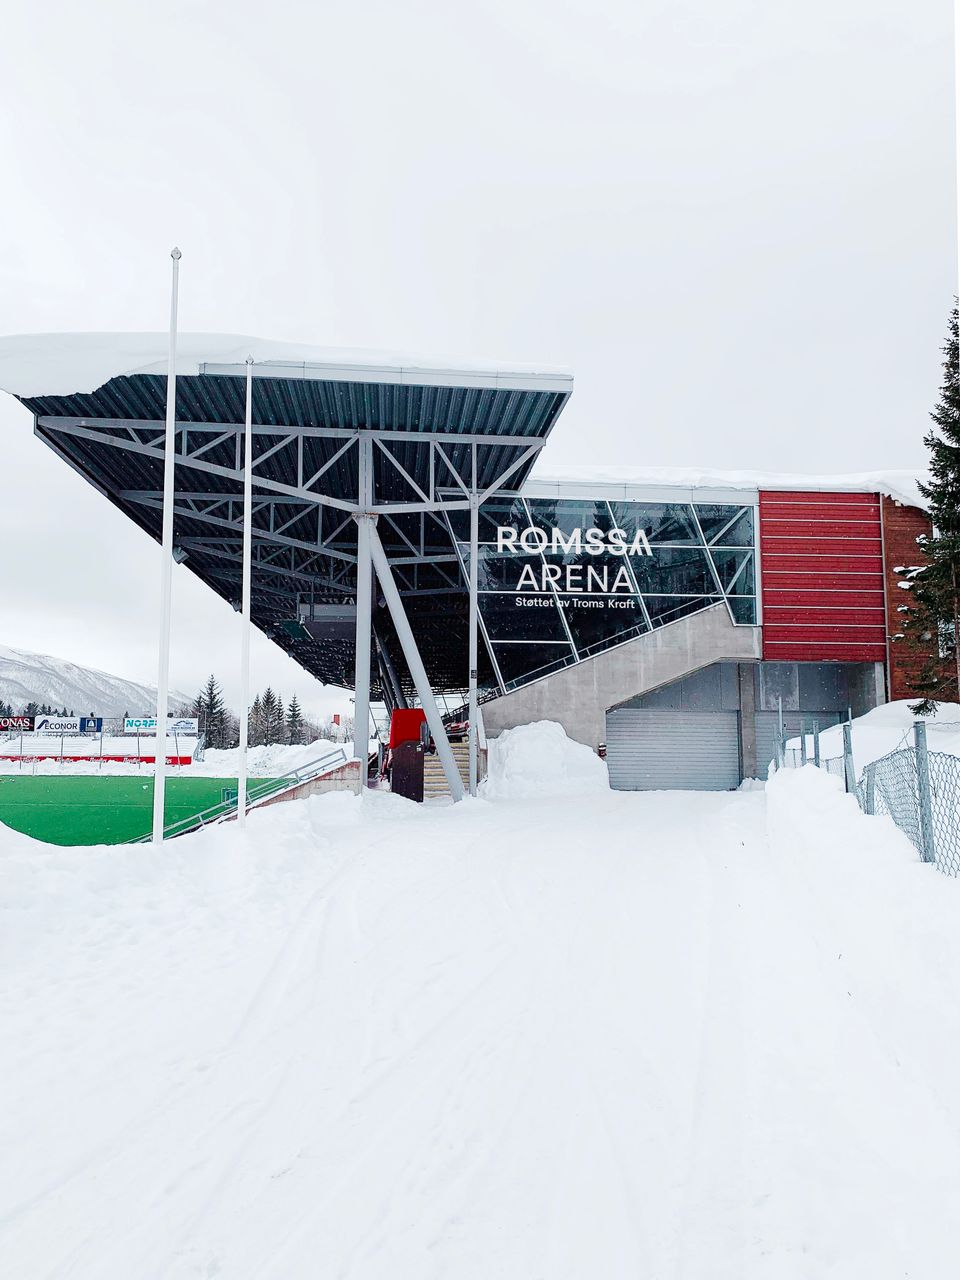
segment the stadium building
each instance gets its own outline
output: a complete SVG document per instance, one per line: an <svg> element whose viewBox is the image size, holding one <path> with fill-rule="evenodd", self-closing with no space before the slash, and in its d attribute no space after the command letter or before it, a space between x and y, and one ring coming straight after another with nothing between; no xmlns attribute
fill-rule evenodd
<svg viewBox="0 0 960 1280"><path fill-rule="evenodd" d="M791 731L861 713L887 699L905 696L914 656L892 643L903 598L897 568L916 560L916 539L930 527L908 475L816 479L736 473L627 472L549 478L540 456L574 387L570 374L538 368L462 366L340 353L209 335L180 335L176 400L175 556L223 598L238 606L241 587L243 459L247 358L252 356L252 619L318 681L355 688L359 725L366 724L368 696L394 707L424 706L452 794L462 791L460 774L442 727L440 698L450 717L471 721L472 782L479 768L481 719L487 736L534 720L556 720L570 736L607 754L612 786L627 789L674 787L727 788L767 770L779 704ZM163 484L166 338L154 335L68 335L0 341L0 382L32 412L36 435L144 531L160 539Z"/></svg>

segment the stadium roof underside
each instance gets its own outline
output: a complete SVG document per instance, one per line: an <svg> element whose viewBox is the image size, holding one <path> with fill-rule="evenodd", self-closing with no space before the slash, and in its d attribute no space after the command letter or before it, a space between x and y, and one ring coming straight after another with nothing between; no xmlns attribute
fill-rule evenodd
<svg viewBox="0 0 960 1280"><path fill-rule="evenodd" d="M253 505L252 620L319 681L352 687L354 681L357 524L361 437L372 437L372 511L433 689L459 692L467 687L467 590L445 512L466 508L471 491L486 499L499 489L521 485L573 388L568 374L427 370L270 360L253 365ZM240 607L245 365L197 362L177 379L174 541L176 556L221 597ZM35 433L155 540L161 535L166 377L157 371L112 376L94 391L63 395L16 394L35 416ZM384 664L391 663L405 695L414 690L390 616L379 593L374 598L373 633L382 657L373 670L374 696L384 696ZM488 658L481 645L480 686L494 682Z"/></svg>

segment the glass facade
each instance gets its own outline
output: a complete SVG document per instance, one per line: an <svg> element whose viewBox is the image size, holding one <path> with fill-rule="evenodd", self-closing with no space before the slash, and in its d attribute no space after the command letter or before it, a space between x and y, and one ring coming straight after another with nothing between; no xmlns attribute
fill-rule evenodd
<svg viewBox="0 0 960 1280"><path fill-rule="evenodd" d="M483 504L480 510L478 570L480 620L502 687L507 691L695 612L725 601L734 624L756 625L756 520L753 506L518 497L504 496ZM467 512L455 512L449 517L464 575L469 573L469 520Z"/></svg>

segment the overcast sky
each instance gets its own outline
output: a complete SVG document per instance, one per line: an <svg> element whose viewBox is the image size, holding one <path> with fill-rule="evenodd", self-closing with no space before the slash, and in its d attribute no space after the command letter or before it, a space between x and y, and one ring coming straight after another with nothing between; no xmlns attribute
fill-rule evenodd
<svg viewBox="0 0 960 1280"><path fill-rule="evenodd" d="M926 417L937 393L941 344L956 282L951 0L507 0L429 3L129 3L5 0L0 48L2 200L0 332L163 329L167 322L170 245L181 245L181 327L335 345L380 347L567 365L577 385L543 461L832 470L921 465ZM5 395L0 404L2 643L56 654L132 677L154 681L158 548L32 437L29 414ZM237 617L184 570L176 571L172 682L190 691L213 668L236 693ZM316 710L346 709L346 695L320 688L261 636L254 642L254 684L272 683Z"/></svg>

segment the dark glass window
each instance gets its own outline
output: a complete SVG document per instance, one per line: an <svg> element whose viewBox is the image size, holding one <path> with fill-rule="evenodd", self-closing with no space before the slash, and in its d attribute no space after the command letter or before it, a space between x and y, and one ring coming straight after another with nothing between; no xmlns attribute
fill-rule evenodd
<svg viewBox="0 0 960 1280"><path fill-rule="evenodd" d="M710 553L719 576L724 592L740 596L755 595L753 551L717 547L711 549Z"/></svg>
<svg viewBox="0 0 960 1280"><path fill-rule="evenodd" d="M632 536L640 528L651 543L701 543L691 507L687 504L615 502L610 504L616 526L628 532Z"/></svg>
<svg viewBox="0 0 960 1280"><path fill-rule="evenodd" d="M543 561L540 555L513 554L507 550L497 551L496 547L488 544L479 544L478 588L480 592L493 591L515 591L526 567L532 570L534 581L539 585L542 581ZM469 581L470 565L469 545L462 545L458 548L463 559L465 573ZM533 590L531 586L525 585L524 590ZM528 573L527 584L530 577Z"/></svg>
<svg viewBox="0 0 960 1280"><path fill-rule="evenodd" d="M755 522L753 508L734 504L640 502L579 499L509 497L483 504L480 515L479 580L481 617L504 683L512 688L643 633L651 625L660 627L726 600L733 620L746 625L756 624ZM549 536L555 528L565 540L581 535L580 547L563 551L497 550L497 529L509 527L521 535L529 526ZM609 551L590 554L585 536L590 529L622 530L627 546L642 532L653 554L617 555ZM450 514L464 566L469 575L469 512Z"/></svg>
<svg viewBox="0 0 960 1280"><path fill-rule="evenodd" d="M527 682L571 664L576 660L568 644L562 646L553 644L517 644L501 643L495 646L496 659L506 687Z"/></svg>
<svg viewBox="0 0 960 1280"><path fill-rule="evenodd" d="M707 536L707 541L713 545L726 546L753 547L755 543L754 530L754 515L753 508L747 508L728 526L723 528L713 537Z"/></svg>
<svg viewBox="0 0 960 1280"><path fill-rule="evenodd" d="M756 625L757 621L756 598L747 596L729 596L728 602L734 622L738 624L751 625Z"/></svg>
<svg viewBox="0 0 960 1280"><path fill-rule="evenodd" d="M510 592L502 594L487 593L480 596L479 603L481 615L488 634L492 641L511 640L553 641L569 644L555 595Z"/></svg>
<svg viewBox="0 0 960 1280"><path fill-rule="evenodd" d="M531 524L542 529L549 535L555 527L567 536L578 530L584 530L594 527L607 532L613 525L607 501L577 500L530 499Z"/></svg>
<svg viewBox="0 0 960 1280"><path fill-rule="evenodd" d="M706 550L694 547L674 548L654 547L652 557L641 556L631 557L631 563L641 593L653 592L659 594L684 595L716 595L717 589Z"/></svg>
<svg viewBox="0 0 960 1280"><path fill-rule="evenodd" d="M561 597L564 609L564 615L577 649L581 656L621 643L625 640L648 629L640 601L634 596L608 596L569 594Z"/></svg>
<svg viewBox="0 0 960 1280"><path fill-rule="evenodd" d="M654 626L661 626L721 602L721 596L705 597L688 597L644 595L644 601Z"/></svg>
<svg viewBox="0 0 960 1280"><path fill-rule="evenodd" d="M522 498L492 499L480 505L478 523L478 541L496 543L498 527L512 528L520 532L527 527L528 521ZM449 513L450 522L456 539L469 543L470 529L469 510L456 510Z"/></svg>
<svg viewBox="0 0 960 1280"><path fill-rule="evenodd" d="M706 542L712 544L742 546L752 546L752 509L733 505L709 504L696 504L696 511Z"/></svg>

